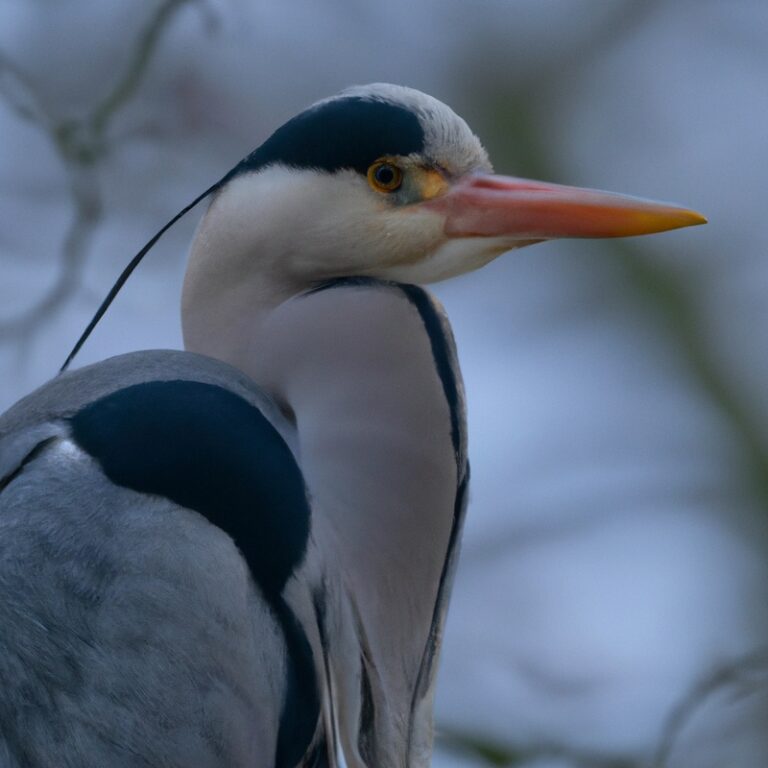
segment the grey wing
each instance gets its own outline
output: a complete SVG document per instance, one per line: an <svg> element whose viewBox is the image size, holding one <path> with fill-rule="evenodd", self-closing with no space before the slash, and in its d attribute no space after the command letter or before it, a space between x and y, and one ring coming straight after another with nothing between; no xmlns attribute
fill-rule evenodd
<svg viewBox="0 0 768 768"><path fill-rule="evenodd" d="M73 439L71 417L93 402L146 380L174 381L187 378L227 387L253 403L260 397L225 366L170 352L128 356L54 381L0 418L0 767L5 768L62 768L66 766L176 766L186 768L273 766L285 687L286 648L281 626L232 537L203 515L159 493L142 492L110 479L104 465Z"/></svg>

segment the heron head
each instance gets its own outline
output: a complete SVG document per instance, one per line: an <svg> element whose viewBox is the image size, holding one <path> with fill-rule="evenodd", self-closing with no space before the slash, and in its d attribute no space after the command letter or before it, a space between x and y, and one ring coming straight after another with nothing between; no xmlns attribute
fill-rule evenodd
<svg viewBox="0 0 768 768"><path fill-rule="evenodd" d="M286 123L226 175L200 230L192 255L218 260L223 253L241 278L249 273L249 263L257 259L259 271L269 270L290 284L305 285L335 277L365 275L408 282L429 283L476 269L508 250L556 237L613 237L651 233L705 222L702 216L687 209L614 194L494 175L486 151L463 119L438 100L413 89L386 84L354 87L316 104Z"/></svg>
<svg viewBox="0 0 768 768"><path fill-rule="evenodd" d="M246 325L254 312L263 311L316 284L338 277L365 276L426 284L477 269L506 251L548 239L563 237L616 237L653 233L707 222L703 216L686 208L608 193L493 174L486 151L464 121L440 101L413 89L383 83L349 88L338 95L317 103L284 124L261 145L167 222L125 267L60 369L65 371L128 278L159 238L202 200L213 197L193 242L181 300L185 342L207 337L209 327L217 326L219 335L228 333L234 323Z"/></svg>

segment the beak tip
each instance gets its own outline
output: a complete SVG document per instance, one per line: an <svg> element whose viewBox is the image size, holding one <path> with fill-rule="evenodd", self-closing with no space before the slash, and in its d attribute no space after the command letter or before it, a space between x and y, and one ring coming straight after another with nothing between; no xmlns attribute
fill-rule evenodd
<svg viewBox="0 0 768 768"><path fill-rule="evenodd" d="M669 207L656 211L652 211L649 215L645 214L640 217L640 228L635 230L631 234L652 234L706 224L709 220L703 215L695 210L679 207ZM628 230L624 234L630 234Z"/></svg>
<svg viewBox="0 0 768 768"><path fill-rule="evenodd" d="M513 237L528 241L563 237L596 238L624 237L653 234L708 223L705 216L685 206L612 193L503 176L476 174L458 183L453 190L430 204L447 212L446 233L452 236L494 236Z"/></svg>
<svg viewBox="0 0 768 768"><path fill-rule="evenodd" d="M682 226L696 226L706 224L708 223L708 219L702 214L696 211L692 210L686 210L685 213L686 214L685 221Z"/></svg>

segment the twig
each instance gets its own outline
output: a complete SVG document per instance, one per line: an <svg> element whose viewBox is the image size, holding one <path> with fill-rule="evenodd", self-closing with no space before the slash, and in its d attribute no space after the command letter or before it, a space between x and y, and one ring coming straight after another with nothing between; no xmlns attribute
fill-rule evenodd
<svg viewBox="0 0 768 768"><path fill-rule="evenodd" d="M193 0L166 0L157 9L154 16L139 35L130 64L111 92L94 110L89 121L94 134L103 134L115 113L135 95L147 70L160 38L176 11Z"/></svg>
<svg viewBox="0 0 768 768"><path fill-rule="evenodd" d="M683 730L697 712L711 696L727 687L741 685L758 671L768 672L768 648L764 648L719 668L696 684L673 710L666 722L658 747L651 764L652 768L666 768L670 756Z"/></svg>
<svg viewBox="0 0 768 768"><path fill-rule="evenodd" d="M670 757L683 731L697 713L713 695L730 687L740 686L744 690L748 683L755 682L758 674L763 673L766 680L758 682L768 691L768 648L762 648L718 668L694 685L679 703L674 707L666 721L657 747L649 763L627 756L606 755L555 744L518 747L502 746L477 736L445 730L438 730L438 743L451 751L470 755L490 766L509 768L538 760L566 759L576 768L666 768Z"/></svg>
<svg viewBox="0 0 768 768"><path fill-rule="evenodd" d="M566 71L572 78L574 73L590 64L597 56L604 55L611 47L621 43L645 23L663 4L663 0L628 0L618 6L614 5L612 11L594 27L591 34L575 46L562 48L557 54L549 57L522 85L519 98L524 99L532 99L547 90L549 86L561 82L562 74Z"/></svg>
<svg viewBox="0 0 768 768"><path fill-rule="evenodd" d="M438 734L438 743L455 753L462 753L477 759L487 765L499 768L511 768L542 760L566 760L575 768L641 768L641 763L630 757L602 754L587 750L582 750L564 745L548 744L510 748L478 737L462 733L440 730Z"/></svg>
<svg viewBox="0 0 768 768"><path fill-rule="evenodd" d="M12 339L22 343L43 324L55 316L79 287L90 244L103 212L103 198L98 181L98 168L112 149L107 137L113 120L138 92L163 33L178 10L186 4L201 0L164 0L139 35L126 68L107 96L84 117L74 120L57 119L50 115L37 95L29 77L4 54L0 51L0 96L19 117L38 126L47 134L64 166L73 205L73 217L63 242L59 276L51 288L40 300L17 316L0 323L0 342Z"/></svg>
<svg viewBox="0 0 768 768"><path fill-rule="evenodd" d="M7 105L19 118L42 126L47 129L53 122L42 104L38 99L29 77L0 50L0 95Z"/></svg>
<svg viewBox="0 0 768 768"><path fill-rule="evenodd" d="M102 217L102 199L91 170L75 166L70 169L70 191L74 204L74 214L64 239L58 277L54 284L38 302L15 317L0 324L0 343L13 339L23 344L36 329L55 315L68 298L78 289L80 276L95 229Z"/></svg>

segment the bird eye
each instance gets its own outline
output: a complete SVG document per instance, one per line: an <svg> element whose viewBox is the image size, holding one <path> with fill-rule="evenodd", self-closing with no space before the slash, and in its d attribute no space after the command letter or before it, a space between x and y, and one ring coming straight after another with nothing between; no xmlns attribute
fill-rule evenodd
<svg viewBox="0 0 768 768"><path fill-rule="evenodd" d="M367 177L370 185L379 192L391 192L396 190L402 185L402 172L400 168L390 162L384 161L378 161L370 166L367 173Z"/></svg>

